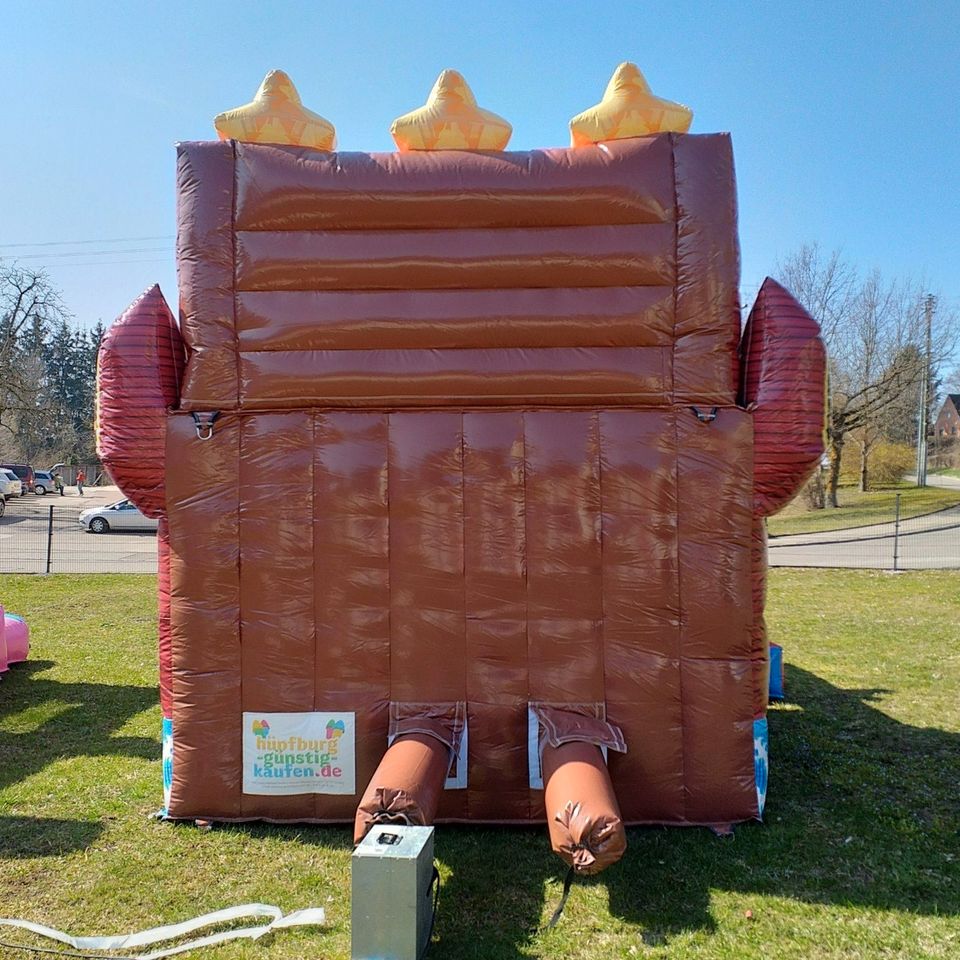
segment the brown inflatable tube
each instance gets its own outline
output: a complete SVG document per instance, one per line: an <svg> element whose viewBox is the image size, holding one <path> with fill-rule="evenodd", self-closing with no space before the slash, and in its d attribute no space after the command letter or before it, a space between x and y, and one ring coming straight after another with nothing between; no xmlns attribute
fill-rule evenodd
<svg viewBox="0 0 960 960"><path fill-rule="evenodd" d="M370 781L358 807L355 822L354 842L359 843L374 824L387 822L429 826L434 819L450 763L450 748L435 737L423 734L410 734L397 738L388 749Z"/></svg>
<svg viewBox="0 0 960 960"><path fill-rule="evenodd" d="M583 742L569 742L556 747L547 745L543 748L542 765L548 826L553 850L579 874L596 874L620 859L626 849L626 838L618 804L600 748L594 744Z"/></svg>

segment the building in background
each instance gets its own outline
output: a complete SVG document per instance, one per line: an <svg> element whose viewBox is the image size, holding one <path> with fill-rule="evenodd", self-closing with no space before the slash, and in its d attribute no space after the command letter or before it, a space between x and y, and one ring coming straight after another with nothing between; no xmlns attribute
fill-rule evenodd
<svg viewBox="0 0 960 960"><path fill-rule="evenodd" d="M947 442L960 436L960 394L948 394L936 420L934 433L938 441Z"/></svg>

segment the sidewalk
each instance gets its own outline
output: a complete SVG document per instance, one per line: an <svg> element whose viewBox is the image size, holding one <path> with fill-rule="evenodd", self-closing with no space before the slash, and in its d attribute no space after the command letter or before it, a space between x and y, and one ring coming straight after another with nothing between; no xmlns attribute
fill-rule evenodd
<svg viewBox="0 0 960 960"><path fill-rule="evenodd" d="M893 520L866 526L859 526L816 532L769 537L769 546L793 546L867 540L893 536L897 525ZM899 528L902 535L931 531L960 524L960 506L955 506L901 520Z"/></svg>
<svg viewBox="0 0 960 960"><path fill-rule="evenodd" d="M960 489L960 478L943 475L928 473L927 478L927 486L954 489ZM904 477L904 480L910 483L916 483L916 475L911 474Z"/></svg>
<svg viewBox="0 0 960 960"><path fill-rule="evenodd" d="M114 485L84 488L84 497L79 495L76 487L66 487L64 497L54 492L41 496L30 493L11 499L6 508L22 515L48 514L50 506L54 506L58 512L66 511L78 514L91 507L101 506L112 503L124 498L123 493Z"/></svg>

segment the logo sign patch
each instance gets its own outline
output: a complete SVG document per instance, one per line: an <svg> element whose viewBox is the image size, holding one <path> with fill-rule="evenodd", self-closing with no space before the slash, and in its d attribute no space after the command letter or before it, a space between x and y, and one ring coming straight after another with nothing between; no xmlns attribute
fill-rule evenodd
<svg viewBox="0 0 960 960"><path fill-rule="evenodd" d="M244 712L243 718L243 792L251 795L346 794L355 794L355 714L351 712L325 713L314 712L292 713L262 713Z"/></svg>

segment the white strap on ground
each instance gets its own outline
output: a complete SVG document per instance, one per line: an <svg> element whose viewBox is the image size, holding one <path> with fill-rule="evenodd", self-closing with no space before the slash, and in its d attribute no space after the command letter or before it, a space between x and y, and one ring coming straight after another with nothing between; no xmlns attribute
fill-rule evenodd
<svg viewBox="0 0 960 960"><path fill-rule="evenodd" d="M257 903L238 906L206 914L181 923L156 927L142 932L115 936L74 937L61 931L25 920L0 918L0 925L27 930L43 937L61 942L77 950L104 952L127 950L179 939L202 929L248 918L271 918L270 923L214 933L179 945L143 954L125 954L125 960L155 960L236 939L257 939L275 930L295 926L322 925L326 922L323 908L307 908L284 916L277 906Z"/></svg>

